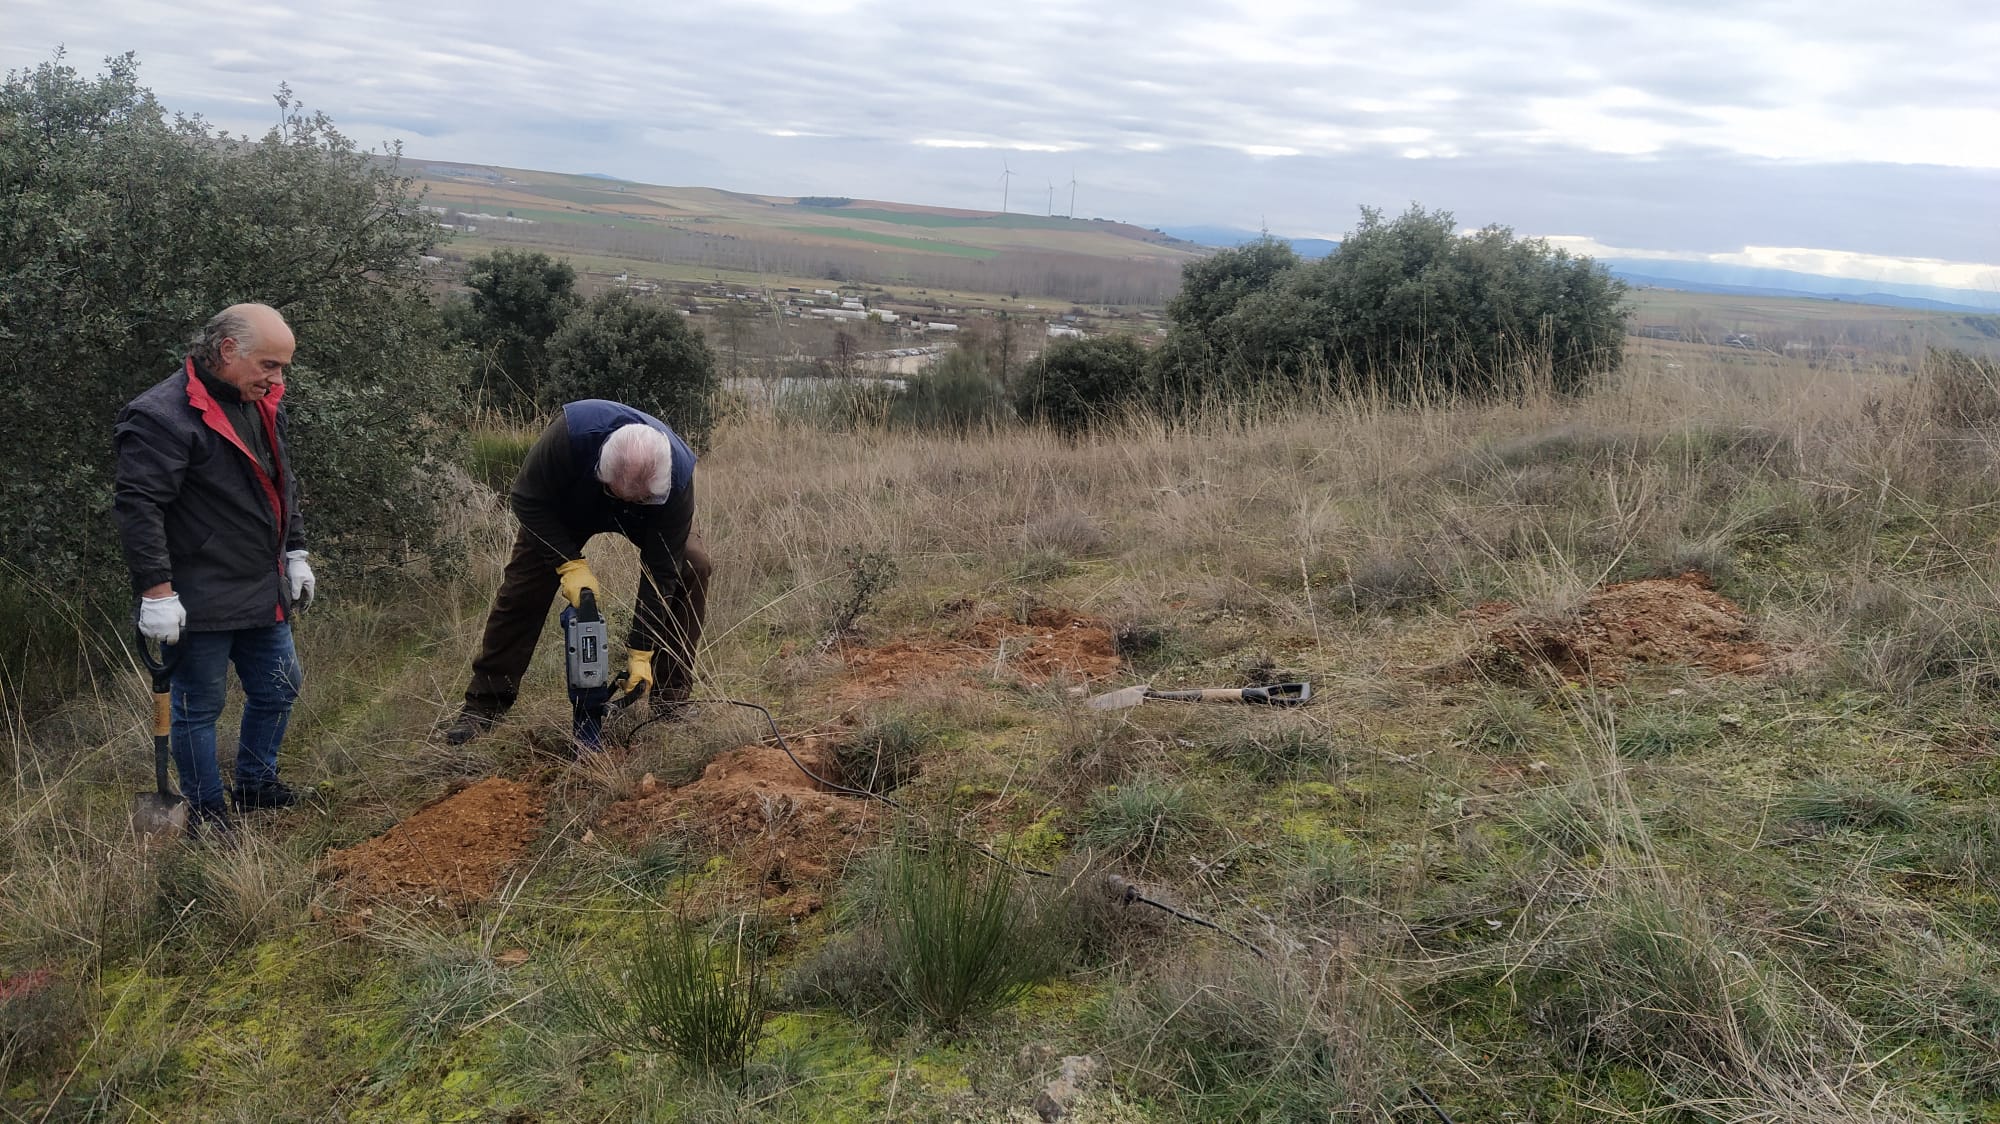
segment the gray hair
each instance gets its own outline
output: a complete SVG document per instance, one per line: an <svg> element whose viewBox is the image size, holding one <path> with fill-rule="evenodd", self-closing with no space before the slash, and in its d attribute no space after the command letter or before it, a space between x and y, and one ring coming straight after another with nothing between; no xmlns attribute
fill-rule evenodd
<svg viewBox="0 0 2000 1124"><path fill-rule="evenodd" d="M189 354L201 365L210 370L216 369L221 363L220 349L224 340L235 339L241 348L253 348L257 341L257 334L250 317L244 309L250 306L232 306L211 317L201 329L191 337L188 343Z"/></svg>
<svg viewBox="0 0 2000 1124"><path fill-rule="evenodd" d="M660 502L671 494L673 477L672 446L665 434L643 423L630 423L617 428L609 435L601 449L596 469L597 478L620 496L644 494L651 501Z"/></svg>

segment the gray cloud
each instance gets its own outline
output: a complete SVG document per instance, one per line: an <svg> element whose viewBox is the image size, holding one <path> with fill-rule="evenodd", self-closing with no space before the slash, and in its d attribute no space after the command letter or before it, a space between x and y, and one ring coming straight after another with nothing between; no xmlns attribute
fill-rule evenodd
<svg viewBox="0 0 2000 1124"><path fill-rule="evenodd" d="M1165 0L1155 3L1060 0L912 8L882 0L640 5L504 0L484 5L401 5L361 0L318 11L187 0L167 19L153 3L14 0L0 66L33 66L60 42L84 68L104 53L139 50L143 77L167 104L254 133L271 121L270 93L282 80L365 144L400 136L414 156L554 168L773 193L847 194L974 207L996 207L1003 158L1027 187L1080 179L1079 210L1142 221L1216 221L1298 232L1339 232L1362 203L1399 207L1410 198L1530 232L1586 234L1616 245L1730 251L1748 242L2000 261L2000 236L1985 219L2000 182L2000 78L1981 62L2000 55L2000 19L1986 0L1938 0L1922 10L1770 0L1703 0L1643 7L1606 0L1497 4L1416 0L1390 9L1353 0ZM990 148L925 148L920 141L984 144Z"/></svg>

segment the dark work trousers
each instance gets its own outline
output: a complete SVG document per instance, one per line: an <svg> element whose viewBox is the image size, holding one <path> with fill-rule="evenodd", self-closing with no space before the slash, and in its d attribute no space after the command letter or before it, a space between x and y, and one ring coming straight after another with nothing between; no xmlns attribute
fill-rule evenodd
<svg viewBox="0 0 2000 1124"><path fill-rule="evenodd" d="M502 714L513 704L560 585L558 576L524 529L519 534L489 616L465 696L466 709L490 715ZM705 613L706 590L712 567L700 535L690 532L684 554L682 580L667 600L667 634L663 650L656 653L656 697L667 699L684 698L692 683L693 660Z"/></svg>

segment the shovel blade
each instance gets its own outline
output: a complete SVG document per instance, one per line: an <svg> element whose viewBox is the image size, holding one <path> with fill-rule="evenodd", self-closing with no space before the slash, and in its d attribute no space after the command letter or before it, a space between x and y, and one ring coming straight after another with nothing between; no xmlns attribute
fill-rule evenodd
<svg viewBox="0 0 2000 1124"><path fill-rule="evenodd" d="M1110 710L1127 708L1138 705L1147 697L1149 685L1141 684L1106 693L1087 700L1086 707L1095 710Z"/></svg>
<svg viewBox="0 0 2000 1124"><path fill-rule="evenodd" d="M165 796L153 791L135 793L132 811L132 822L135 833L145 840L164 840L178 835L186 829L189 817L189 807L185 799L179 796Z"/></svg>

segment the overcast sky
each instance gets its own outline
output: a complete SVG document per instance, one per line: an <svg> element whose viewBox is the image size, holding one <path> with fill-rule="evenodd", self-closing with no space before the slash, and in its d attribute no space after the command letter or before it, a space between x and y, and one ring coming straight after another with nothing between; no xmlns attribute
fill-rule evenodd
<svg viewBox="0 0 2000 1124"><path fill-rule="evenodd" d="M73 65L93 72L105 54L137 50L143 79L168 106L257 134L275 117L271 94L281 80L365 146L400 138L411 155L785 195L826 194L998 210L1003 166L1012 170L1011 209L1068 211L1073 177L1076 213L1154 224L1207 223L1337 238L1362 205L1448 207L1468 227L1494 222L1591 246L1769 259L1855 275L1999 289L2000 239L2000 3L1995 0L1581 0L1375 3L1177 0L997 0L914 4L864 0L672 0L656 4L499 0L478 4L334 0L297 6L245 0L0 0L0 67L31 67L65 45Z"/></svg>

